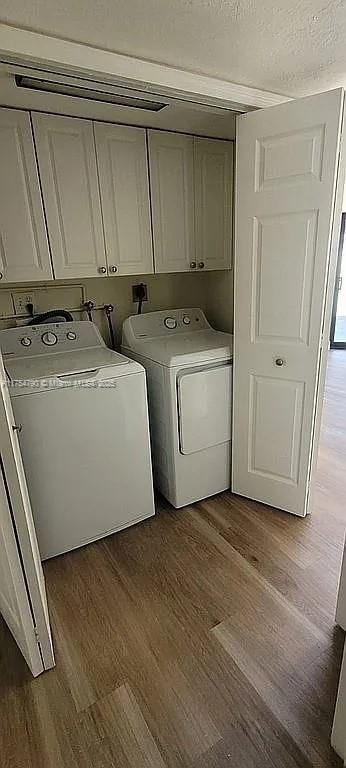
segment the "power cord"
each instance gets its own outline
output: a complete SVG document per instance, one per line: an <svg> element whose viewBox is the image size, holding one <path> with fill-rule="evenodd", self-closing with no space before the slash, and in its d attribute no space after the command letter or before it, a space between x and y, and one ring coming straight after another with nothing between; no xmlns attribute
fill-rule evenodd
<svg viewBox="0 0 346 768"><path fill-rule="evenodd" d="M145 286L142 282L137 286L136 297L138 301L138 309L137 313L140 314L142 313L142 308L143 302L146 296L146 291Z"/></svg>

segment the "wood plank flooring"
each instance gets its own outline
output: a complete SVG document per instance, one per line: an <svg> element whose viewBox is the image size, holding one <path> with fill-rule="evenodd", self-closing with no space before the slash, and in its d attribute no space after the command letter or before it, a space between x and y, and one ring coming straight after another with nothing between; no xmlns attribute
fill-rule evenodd
<svg viewBox="0 0 346 768"><path fill-rule="evenodd" d="M44 564L57 658L57 668L33 681L5 626L0 624L0 761L2 768L253 768L317 768L342 764L328 746L344 633L333 624L345 524L346 394L346 353L338 349L330 354L316 492L312 518L302 520L226 493L177 512L160 499L157 517L95 544Z"/></svg>

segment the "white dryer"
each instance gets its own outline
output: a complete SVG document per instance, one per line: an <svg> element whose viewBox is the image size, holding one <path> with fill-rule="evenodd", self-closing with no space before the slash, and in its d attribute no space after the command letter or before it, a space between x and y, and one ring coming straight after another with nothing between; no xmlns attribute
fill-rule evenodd
<svg viewBox="0 0 346 768"><path fill-rule="evenodd" d="M154 312L128 317L123 326L122 351L142 364L146 369L147 377L154 480L156 486L174 507L178 508L230 488L231 468L232 381L233 336L212 329L202 310L196 308Z"/></svg>
<svg viewBox="0 0 346 768"><path fill-rule="evenodd" d="M0 342L7 374L16 424L20 430L19 439L42 560L68 551L126 527L154 514L145 371L139 364L107 348L96 326L87 321L21 327L0 332Z"/></svg>

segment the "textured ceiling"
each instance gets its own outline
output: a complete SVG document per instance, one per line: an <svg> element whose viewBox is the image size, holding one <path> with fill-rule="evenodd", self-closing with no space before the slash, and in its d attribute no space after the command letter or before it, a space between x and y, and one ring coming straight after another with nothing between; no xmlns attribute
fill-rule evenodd
<svg viewBox="0 0 346 768"><path fill-rule="evenodd" d="M1 21L21 27L170 65L293 96L304 95L346 84L346 0L278 0L274 3L269 0L69 0L1 0L0 9Z"/></svg>

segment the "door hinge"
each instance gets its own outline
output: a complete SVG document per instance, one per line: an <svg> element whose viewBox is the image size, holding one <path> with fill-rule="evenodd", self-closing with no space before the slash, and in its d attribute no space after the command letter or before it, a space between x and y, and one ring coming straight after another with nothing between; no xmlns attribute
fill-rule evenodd
<svg viewBox="0 0 346 768"><path fill-rule="evenodd" d="M38 630L36 626L34 626L34 631L35 637L37 644L40 644L40 639Z"/></svg>

